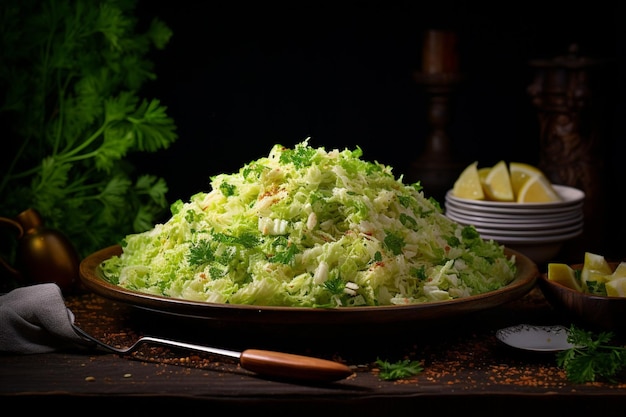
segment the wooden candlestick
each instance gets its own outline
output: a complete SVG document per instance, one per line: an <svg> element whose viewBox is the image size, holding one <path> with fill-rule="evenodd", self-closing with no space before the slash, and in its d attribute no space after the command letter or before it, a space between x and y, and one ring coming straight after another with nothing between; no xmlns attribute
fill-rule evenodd
<svg viewBox="0 0 626 417"><path fill-rule="evenodd" d="M430 133L426 140L423 151L420 155L412 164L407 175L407 179L412 182L418 181L422 184L426 196L432 196L443 205L446 191L451 188L463 168L463 163L455 158L453 154L450 140L447 131L450 120L450 102L452 94L463 77L459 74L446 73L428 74L418 72L414 74L414 80L423 87L428 99L428 121L431 128Z"/></svg>
<svg viewBox="0 0 626 417"><path fill-rule="evenodd" d="M423 51L422 71L414 73L414 79L425 91L428 101L428 121L431 128L422 153L411 165L407 174L407 180L413 182L418 181L422 184L426 196L432 196L443 205L446 191L453 186L454 182L464 167L463 163L454 157L447 131L450 120L450 100L452 95L463 77L459 72L459 67L456 46L456 35L448 31L430 30L425 33Z"/></svg>
<svg viewBox="0 0 626 417"><path fill-rule="evenodd" d="M454 32L439 30L429 30L425 33L423 46L422 67L423 73L428 74L451 73L457 73L459 69L458 65L457 46L456 34Z"/></svg>

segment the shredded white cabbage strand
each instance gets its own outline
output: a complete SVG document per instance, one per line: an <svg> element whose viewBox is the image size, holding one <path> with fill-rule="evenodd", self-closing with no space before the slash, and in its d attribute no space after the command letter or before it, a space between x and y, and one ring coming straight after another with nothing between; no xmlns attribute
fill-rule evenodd
<svg viewBox="0 0 626 417"><path fill-rule="evenodd" d="M445 217L438 202L424 197L419 183L408 185L393 177L391 167L361 159L361 149L338 151L309 147L308 139L290 149L276 144L268 156L249 163L233 174L221 174L211 178L211 192L194 194L188 202L177 201L171 206L172 216L168 221L142 233L128 235L122 243L123 253L106 260L100 267L107 280L124 288L157 295L204 302L272 306L307 307L336 307L402 305L456 299L499 289L512 281L516 273L515 258L506 258L503 246L482 239L473 227L460 225Z"/></svg>

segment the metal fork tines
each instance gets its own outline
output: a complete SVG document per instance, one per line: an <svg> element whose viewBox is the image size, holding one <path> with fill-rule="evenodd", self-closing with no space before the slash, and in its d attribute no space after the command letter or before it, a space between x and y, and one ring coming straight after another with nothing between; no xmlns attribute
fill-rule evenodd
<svg viewBox="0 0 626 417"><path fill-rule="evenodd" d="M152 343L168 347L173 347L210 353L234 358L238 359L242 356L240 352L210 347L171 340L147 336L141 337L130 346L125 348L117 348L105 343L90 335L74 324L72 324L74 330L82 337L92 342L96 345L109 351L120 354L128 354L135 351L144 344Z"/></svg>
<svg viewBox="0 0 626 417"><path fill-rule="evenodd" d="M148 336L141 337L130 346L126 348L117 348L103 342L88 334L72 322L72 326L77 334L97 347L119 354L128 354L138 349L142 344L149 343L170 347L180 348L224 356L238 359L242 368L260 374L282 378L321 382L331 382L351 376L354 372L347 366L341 363L329 360L287 353L255 349L247 349L241 352L193 344Z"/></svg>

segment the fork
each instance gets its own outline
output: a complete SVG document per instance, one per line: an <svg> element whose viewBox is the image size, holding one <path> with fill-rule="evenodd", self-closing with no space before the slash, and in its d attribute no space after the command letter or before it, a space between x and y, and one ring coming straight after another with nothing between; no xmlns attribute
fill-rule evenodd
<svg viewBox="0 0 626 417"><path fill-rule="evenodd" d="M116 348L101 341L90 335L72 322L73 330L83 338L108 351L123 355L131 353L144 344L155 344L169 347L173 347L202 352L238 359L240 366L245 369L261 375L286 379L319 382L331 382L343 379L353 374L352 370L346 365L333 361L313 357L267 350L247 349L241 352L193 344L172 340L147 336L140 337L131 346L124 348Z"/></svg>

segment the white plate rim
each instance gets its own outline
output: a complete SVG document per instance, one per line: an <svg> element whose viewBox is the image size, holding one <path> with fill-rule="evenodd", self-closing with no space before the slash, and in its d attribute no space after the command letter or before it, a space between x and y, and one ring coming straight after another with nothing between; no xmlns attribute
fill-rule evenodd
<svg viewBox="0 0 626 417"><path fill-rule="evenodd" d="M566 213L582 209L584 202L579 202L571 205L565 206L528 207L523 204L517 203L501 203L504 204L508 204L508 206L488 206L475 204L471 203L457 202L453 200L446 199L445 204L446 208L450 208L472 212L497 214L502 215L502 214L517 215L521 214L530 215L542 215L551 214L553 215Z"/></svg>
<svg viewBox="0 0 626 417"><path fill-rule="evenodd" d="M446 203L445 210L446 213L452 213L463 216L476 217L482 217L491 221L508 221L512 220L521 221L535 221L539 220L550 221L570 218L581 215L583 213L582 206L570 210L558 212L527 212L521 211L510 213L499 213L456 207L455 205Z"/></svg>
<svg viewBox="0 0 626 417"><path fill-rule="evenodd" d="M583 230L583 226L576 226L547 232L545 231L517 231L513 230L509 231L504 231L489 229L476 228L477 232L482 235L483 234L505 238L511 237L512 238L526 238L530 239L534 238L557 237L569 235L571 233L576 233Z"/></svg>
<svg viewBox="0 0 626 417"><path fill-rule="evenodd" d="M549 226L541 228L526 230L505 229L480 226L471 223L457 222L463 225L473 225L480 234L486 234L495 236L512 237L535 237L556 236L565 235L579 230L583 230L584 226L584 222L579 222L575 224L567 226L554 228Z"/></svg>
<svg viewBox="0 0 626 417"><path fill-rule="evenodd" d="M495 222L489 221L483 221L452 213L446 213L446 216L452 220L464 224L471 224L478 228L486 228L500 230L544 230L548 228L553 230L567 227L575 225L582 224L584 217L582 214L567 219L550 222L543 222L533 221L519 222L517 220L511 220Z"/></svg>
<svg viewBox="0 0 626 417"><path fill-rule="evenodd" d="M566 350L575 346L567 341L569 331L564 325L540 325L520 324L500 329L496 331L496 338L506 345L519 349L538 352L556 352ZM527 336L535 337L537 339L531 343L522 343L518 336L522 337Z"/></svg>
<svg viewBox="0 0 626 417"><path fill-rule="evenodd" d="M568 241L566 240L572 239L582 234L583 230L582 228L566 234L558 235L551 235L535 237L516 237L497 235L486 233L479 233L483 239L496 241L501 244L505 245L510 244L538 244Z"/></svg>

